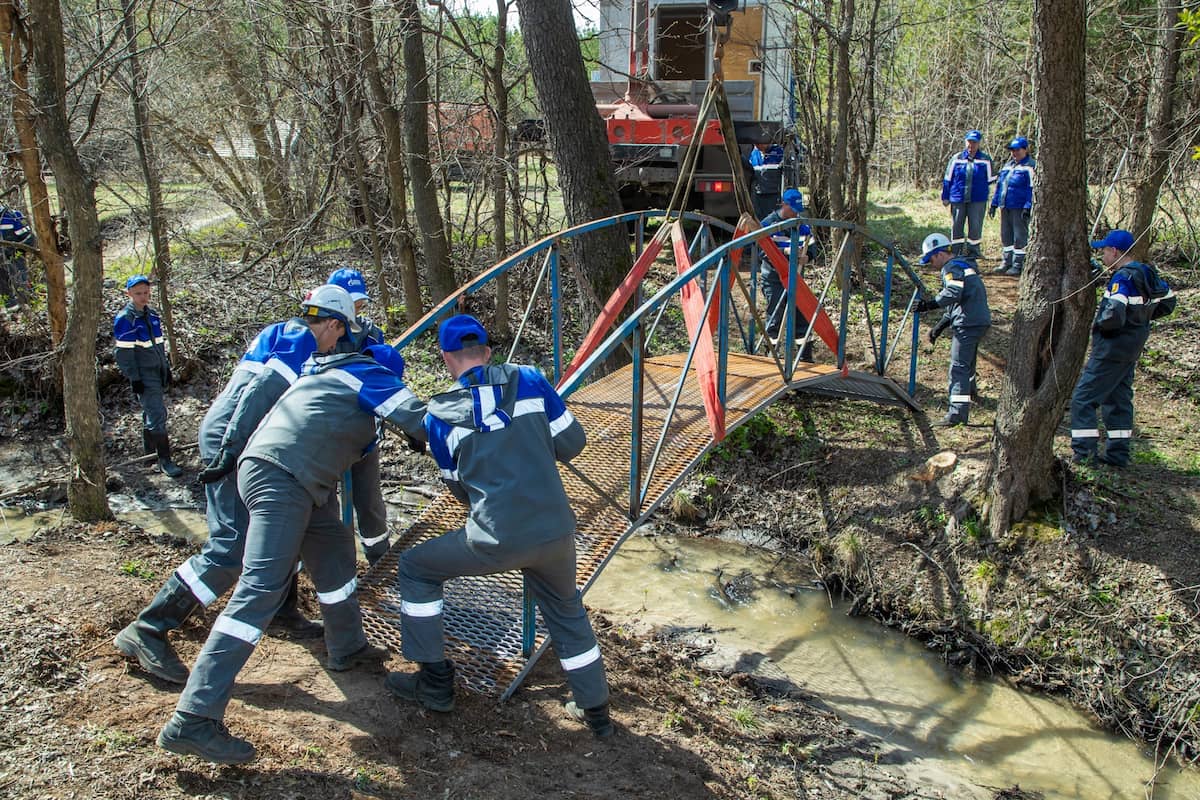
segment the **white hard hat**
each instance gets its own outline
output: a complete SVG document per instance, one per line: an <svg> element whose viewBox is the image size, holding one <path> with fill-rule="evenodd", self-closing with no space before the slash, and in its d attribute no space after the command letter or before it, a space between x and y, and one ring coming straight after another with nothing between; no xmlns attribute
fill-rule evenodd
<svg viewBox="0 0 1200 800"><path fill-rule="evenodd" d="M324 284L311 291L301 304L301 308L303 316L322 317L333 317L342 321L350 332L358 333L362 330L356 320L354 301L348 292L342 287L331 284Z"/></svg>
<svg viewBox="0 0 1200 800"><path fill-rule="evenodd" d="M922 245L922 253L921 264L927 264L932 254L937 251L950 246L951 243L948 237L940 233L933 233L925 238Z"/></svg>

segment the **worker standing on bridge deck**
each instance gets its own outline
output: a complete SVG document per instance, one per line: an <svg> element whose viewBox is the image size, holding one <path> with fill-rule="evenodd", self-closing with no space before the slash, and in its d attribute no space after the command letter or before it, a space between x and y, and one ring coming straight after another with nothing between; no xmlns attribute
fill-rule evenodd
<svg viewBox="0 0 1200 800"><path fill-rule="evenodd" d="M138 617L115 636L114 645L123 655L136 659L144 670L168 683L183 684L188 680L188 670L168 641L169 632L179 628L198 607L211 605L234 585L242 569L248 514L238 492L234 466L247 438L280 395L297 379L312 353L332 351L345 329L338 317L353 313L353 302L343 289L328 286L328 292L318 288L301 306L301 316L267 326L256 336L199 426L200 457L210 464L199 476L205 487L208 537L198 553L180 565ZM292 638L313 638L323 633L320 625L305 618L298 605L297 581L294 574L289 593L274 623Z"/></svg>
<svg viewBox="0 0 1200 800"><path fill-rule="evenodd" d="M243 763L255 757L251 743L231 735L222 722L237 674L249 658L273 615L281 607L297 559L301 556L314 584L325 621L326 669L340 671L385 660L389 652L366 641L357 595L354 536L342 525L336 502L336 486L342 475L376 441L376 417L389 421L415 437L423 437L424 406L403 383L404 359L389 345L372 345L366 352L317 356L257 428L238 461L238 487L249 513L243 571L231 599L215 622L173 714L156 740L161 748L183 755L193 755L217 763ZM352 330L358 326L351 317L339 316L339 323Z"/></svg>
<svg viewBox="0 0 1200 800"><path fill-rule="evenodd" d="M991 156L979 148L983 132L972 129L964 134L964 150L952 155L948 162L943 178L941 198L944 206L950 206L952 223L951 238L952 254L977 258L981 255L982 229L991 190L991 184L997 179L993 176Z"/></svg>
<svg viewBox="0 0 1200 800"><path fill-rule="evenodd" d="M947 327L953 327L949 372L949 412L932 425L936 427L963 425L968 422L971 403L976 393L976 365L979 342L990 328L991 320L986 289L977 272L974 260L952 254L950 240L943 234L933 233L923 241L921 263L930 264L940 271L944 289L934 298L920 300L913 309L919 313L944 309L944 317L929 330L929 342L933 344Z"/></svg>
<svg viewBox="0 0 1200 800"><path fill-rule="evenodd" d="M438 339L446 366L460 385L430 399L425 423L430 447L449 490L470 509L465 527L421 543L401 554L398 570L404 657L421 665L417 673L390 673L385 684L393 694L439 712L453 711L454 665L444 655L443 584L453 577L520 570L541 612L575 699L566 706L572 717L587 724L596 737L608 737L615 731L608 712L608 689L600 651L576 584L575 519L555 462L571 460L584 449L585 431L538 369L526 366L489 364L491 353L485 328L473 317L460 314L441 323Z"/></svg>
<svg viewBox="0 0 1200 800"><path fill-rule="evenodd" d="M787 294L783 282L774 266L764 253L760 262L759 275L767 310L766 334L772 346L778 345L779 333L785 319ZM802 194L798 189L790 188L782 194L782 204L774 211L761 220L760 225L766 227L801 215L804 211ZM807 331L809 322L797 308L794 317L794 333L800 337ZM774 235L773 239L786 255L791 242L791 231L785 231ZM806 340L801 350L800 361L812 362L812 343ZM803 268L809 261L808 247L803 247L798 256L798 269ZM805 224L799 228L802 243L811 235L811 227Z"/></svg>
<svg viewBox="0 0 1200 800"><path fill-rule="evenodd" d="M357 522L357 534L368 563L373 566L388 550L390 545L387 527L387 510L382 494L380 479L380 456L378 448L374 447L350 468L351 498ZM364 316L369 300L365 279L360 271L350 268L340 268L331 273L327 282L342 287L350 294L361 331L339 340L338 351L360 352L370 345L386 343L383 331Z"/></svg>

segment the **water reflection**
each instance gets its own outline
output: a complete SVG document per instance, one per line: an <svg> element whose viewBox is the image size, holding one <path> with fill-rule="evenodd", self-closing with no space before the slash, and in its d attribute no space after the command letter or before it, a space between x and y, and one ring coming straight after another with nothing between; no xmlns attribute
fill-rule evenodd
<svg viewBox="0 0 1200 800"><path fill-rule="evenodd" d="M661 624L709 626L727 646L766 653L796 682L817 695L854 728L871 732L896 749L886 760L907 762L934 787L945 784L946 775L984 787L1019 786L1044 793L1047 798L1133 798L1146 796L1145 782L1154 774L1154 763L1131 741L1100 731L1066 703L1016 690L999 681L974 681L949 668L914 640L867 620L846 617L844 607L832 607L828 595L807 585L810 574L769 554L715 541L634 539L625 544L588 595L589 605ZM1153 796L1161 800L1200 800L1200 774L1169 768L1160 772Z"/></svg>

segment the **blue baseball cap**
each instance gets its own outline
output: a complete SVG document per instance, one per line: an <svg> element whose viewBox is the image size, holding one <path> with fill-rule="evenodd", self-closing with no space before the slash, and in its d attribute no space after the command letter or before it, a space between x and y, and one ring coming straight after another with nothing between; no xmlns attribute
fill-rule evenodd
<svg viewBox="0 0 1200 800"><path fill-rule="evenodd" d="M1023 136L1017 136L1007 145L1007 149L1011 150L1016 149L1028 149L1029 145L1028 139Z"/></svg>
<svg viewBox="0 0 1200 800"><path fill-rule="evenodd" d="M799 214L803 213L804 207L802 194L798 189L792 188L783 192L782 201L796 213Z"/></svg>
<svg viewBox="0 0 1200 800"><path fill-rule="evenodd" d="M1103 239L1091 241L1090 244L1092 248L1097 249L1108 247L1112 247L1123 252L1130 250L1133 247L1135 240L1132 234L1126 230L1118 229L1114 229L1107 234Z"/></svg>
<svg viewBox="0 0 1200 800"><path fill-rule="evenodd" d="M144 283L150 285L151 281L149 277L143 274L135 275L128 278L125 284L125 289L128 290L140 284Z"/></svg>
<svg viewBox="0 0 1200 800"><path fill-rule="evenodd" d="M483 345L488 345L488 336L482 324L474 317L470 315L457 315L442 322L439 327L438 336L440 349L444 352L453 352L461 350L466 346ZM473 338L477 340L471 342L465 341Z"/></svg>
<svg viewBox="0 0 1200 800"><path fill-rule="evenodd" d="M964 136L964 141L969 141L980 142L983 137L982 131L975 129L967 131Z"/></svg>
<svg viewBox="0 0 1200 800"><path fill-rule="evenodd" d="M341 268L330 274L327 283L339 286L346 290L354 301L365 300L369 301L364 277L360 271L349 268Z"/></svg>

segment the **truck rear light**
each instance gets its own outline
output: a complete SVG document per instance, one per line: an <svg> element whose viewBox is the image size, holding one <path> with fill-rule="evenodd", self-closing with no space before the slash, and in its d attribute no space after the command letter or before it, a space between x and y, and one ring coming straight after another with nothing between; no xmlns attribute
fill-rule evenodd
<svg viewBox="0 0 1200 800"><path fill-rule="evenodd" d="M695 190L699 192L708 192L723 193L732 191L733 187L732 181L706 180L698 180L695 185Z"/></svg>

